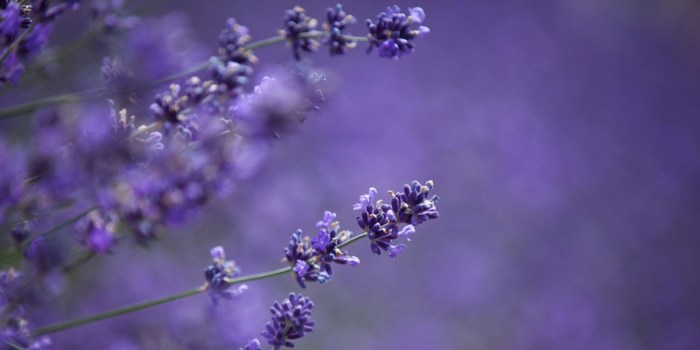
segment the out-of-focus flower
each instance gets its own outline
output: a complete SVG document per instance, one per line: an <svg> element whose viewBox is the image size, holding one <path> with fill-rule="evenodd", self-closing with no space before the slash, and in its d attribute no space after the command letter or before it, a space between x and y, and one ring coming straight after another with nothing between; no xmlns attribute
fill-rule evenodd
<svg viewBox="0 0 700 350"><path fill-rule="evenodd" d="M369 19L366 22L368 27L369 33L368 37L370 45L367 51L369 53L376 47L380 58L384 57L393 59L397 59L406 54L412 53L415 49L414 39L429 33L429 28L421 25L416 28L412 28L412 24L421 24L425 18L425 14L421 7L409 8L409 16L401 12L398 6L394 6L388 7L386 11L379 14L376 19L376 23Z"/></svg>
<svg viewBox="0 0 700 350"><path fill-rule="evenodd" d="M283 346L290 347L294 347L292 341L301 338L307 333L312 332L315 321L311 320L311 311L314 305L309 298L298 294L291 293L288 298L281 303L275 302L271 308L272 317L270 322L266 323L266 329L261 333L270 345L273 345L274 350L278 350Z"/></svg>
<svg viewBox="0 0 700 350"><path fill-rule="evenodd" d="M245 346L245 348L239 350L262 350L260 341L256 338L254 338Z"/></svg>
<svg viewBox="0 0 700 350"><path fill-rule="evenodd" d="M217 303L219 297L229 299L242 293L248 288L245 284L236 286L228 284L228 280L240 274L240 270L233 260L226 260L224 248L218 245L210 250L213 260L212 264L205 269L205 278L207 282L207 289L214 303Z"/></svg>
<svg viewBox="0 0 700 350"><path fill-rule="evenodd" d="M229 18L226 23L226 28L222 30L219 36L219 53L221 58L226 61L232 61L244 65L250 65L256 62L257 58L253 55L252 51L244 49L245 44L249 42L251 38L248 32L248 28L240 24L233 18Z"/></svg>
<svg viewBox="0 0 700 350"><path fill-rule="evenodd" d="M301 37L302 34L309 33L318 25L316 20L308 16L303 8L297 6L292 9L287 10L283 17L283 21L285 29L280 32L286 37L293 50L293 55L296 60L300 60L301 56L300 50L308 52L313 52L319 47L319 42L313 38L305 38Z"/></svg>
<svg viewBox="0 0 700 350"><path fill-rule="evenodd" d="M136 16L128 15L124 8L124 0L101 0L94 3L91 10L92 10L93 19L99 22L104 26L104 30L108 32L133 29L139 22L139 18Z"/></svg>
<svg viewBox="0 0 700 350"><path fill-rule="evenodd" d="M27 320L23 317L21 308L8 312L7 306L18 301L16 293L21 281L19 273L12 269L0 271L0 311L4 311L2 315L3 322L0 326L0 349L16 349L39 350L51 344L50 339L45 336L34 338L31 335L31 331Z"/></svg>
<svg viewBox="0 0 700 350"><path fill-rule="evenodd" d="M356 47L356 42L345 37L351 34L345 31L347 25L356 23L356 19L352 15L346 14L342 8L341 3L327 9L327 22L323 24L324 29L330 34L323 42L329 46L331 56L332 55L341 55L346 53L350 49Z"/></svg>
<svg viewBox="0 0 700 350"><path fill-rule="evenodd" d="M107 214L100 213L98 210L94 210L85 218L78 223L76 229L78 239L88 250L102 254L109 252L112 247L116 242L116 231L117 218L114 212Z"/></svg>

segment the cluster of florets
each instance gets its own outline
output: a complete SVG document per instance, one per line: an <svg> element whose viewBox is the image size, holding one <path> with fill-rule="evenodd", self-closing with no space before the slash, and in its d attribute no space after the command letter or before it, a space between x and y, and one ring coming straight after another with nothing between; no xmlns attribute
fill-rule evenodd
<svg viewBox="0 0 700 350"><path fill-rule="evenodd" d="M308 236L302 237L302 231L298 230L292 234L290 241L284 252L286 261L293 267L293 271L296 281L302 288L306 288L305 281L324 283L332 278L333 271L331 263L354 266L359 264L358 258L340 250L340 246L350 238L352 233L348 231L340 231L339 222L335 221L336 214L326 211L323 219L316 224L319 230L317 237L312 239Z"/></svg>
<svg viewBox="0 0 700 350"><path fill-rule="evenodd" d="M250 41L251 37L248 32L248 28L240 24L233 18L229 18L226 23L226 28L222 30L219 36L219 55L223 60L232 61L241 64L250 65L256 62L257 60L252 51L245 48L245 45Z"/></svg>
<svg viewBox="0 0 700 350"><path fill-rule="evenodd" d="M414 39L425 35L429 33L429 28L421 25L414 29L412 24L421 24L425 19L425 14L422 8L418 7L413 8L409 8L409 16L401 12L398 6L394 5L378 15L375 22L368 19L367 24L369 31L368 37L370 45L367 51L370 52L376 47L380 57L384 57L397 59L406 54L412 53L415 49Z"/></svg>
<svg viewBox="0 0 700 350"><path fill-rule="evenodd" d="M424 222L429 219L433 219L439 216L435 204L438 200L437 196L428 199L429 191L433 186L433 181L428 181L425 186L414 180L410 185L405 185L403 193L397 196L393 192L389 192L392 197L392 205L384 204L381 200L374 202L378 191L374 188L370 188L368 193L361 195L358 203L352 209L361 211L357 221L361 229L366 232L370 241L371 250L378 255L383 251L388 252L391 257L395 257L406 248L405 244L392 245L392 241L405 236L410 242L410 237L415 231L415 226Z"/></svg>
<svg viewBox="0 0 700 350"><path fill-rule="evenodd" d="M312 37L304 36L304 34L308 34L313 31L317 24L316 20L308 16L303 8L297 6L292 9L288 9L284 14L283 21L285 27L282 33L285 36L293 50L293 55L296 60L300 60L301 56L301 50L308 52L314 52L319 46L319 42Z"/></svg>
<svg viewBox="0 0 700 350"><path fill-rule="evenodd" d="M356 23L356 19L351 15L344 12L341 4L337 4L335 7L331 7L327 9L326 17L327 21L323 26L328 33L325 43L329 46L331 55L341 55L345 53L356 46L356 41L348 38L349 34L346 30L346 26Z"/></svg>
<svg viewBox="0 0 700 350"><path fill-rule="evenodd" d="M210 253L213 259L213 263L205 269L204 273L207 284L207 289L214 303L217 303L219 297L230 299L235 296L239 295L248 289L245 284L234 286L230 281L241 273L239 268L233 260L226 260L225 253L223 247L218 246L211 249Z"/></svg>
<svg viewBox="0 0 700 350"><path fill-rule="evenodd" d="M288 298L281 303L275 302L270 310L272 314L271 321L266 324L266 329L261 334L267 341L271 345L277 350L283 346L290 347L294 347L292 341L301 338L307 333L312 332L315 321L311 320L311 311L314 305L309 298L298 294L291 293Z"/></svg>

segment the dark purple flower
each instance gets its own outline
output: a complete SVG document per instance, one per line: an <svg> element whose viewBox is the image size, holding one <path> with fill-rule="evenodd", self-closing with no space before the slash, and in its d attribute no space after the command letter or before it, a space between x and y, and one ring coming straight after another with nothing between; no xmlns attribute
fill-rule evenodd
<svg viewBox="0 0 700 350"><path fill-rule="evenodd" d="M300 287L306 288L305 281L309 281L323 283L327 281L331 278L327 272L321 270L319 265L314 262L313 257L315 252L310 243L310 237L302 237L303 232L299 229L292 234L288 245L284 252L286 260L293 266L293 270L296 280Z"/></svg>
<svg viewBox="0 0 700 350"><path fill-rule="evenodd" d="M257 59L250 50L246 50L244 46L249 42L251 37L248 33L248 28L237 23L234 18L229 18L226 23L226 28L222 30L219 36L219 53L221 58L226 61L232 61L239 64L248 65L255 63Z"/></svg>
<svg viewBox="0 0 700 350"><path fill-rule="evenodd" d="M307 333L312 332L315 321L311 320L311 311L314 305L309 298L298 294L291 293L288 298L280 303L275 302L270 310L272 314L271 321L266 324L266 330L261 333L270 345L273 345L274 350L278 350L283 346L290 347L294 347L292 341L301 338Z"/></svg>
<svg viewBox="0 0 700 350"><path fill-rule="evenodd" d="M328 31L329 35L323 42L329 46L331 56L332 55L341 55L345 53L350 49L356 47L356 41L347 38L347 36L351 34L345 31L346 25L353 24L357 21L353 16L345 13L342 8L341 4L338 4L334 7L327 8L327 21L324 25L324 30Z"/></svg>
<svg viewBox="0 0 700 350"><path fill-rule="evenodd" d="M283 21L285 28L282 33L287 39L292 48L294 57L297 61L301 59L300 50L308 52L314 52L319 45L318 41L309 37L303 38L301 34L309 33L316 27L317 21L311 17L307 16L304 9L298 6L288 10L284 13Z"/></svg>
<svg viewBox="0 0 700 350"><path fill-rule="evenodd" d="M333 272L331 263L354 266L359 264L358 258L340 250L338 246L349 239L352 233L348 231L340 231L339 224L332 221L336 218L334 213L326 211L323 219L316 224L320 228L317 237L312 239L307 236L302 237L302 231L298 230L292 234L288 245L285 249L285 258L293 268L297 282L302 288L306 288L305 281L309 281L323 283L331 279Z"/></svg>
<svg viewBox="0 0 700 350"><path fill-rule="evenodd" d="M396 215L399 222L417 225L431 219L439 218L439 214L435 205L439 199L437 196L429 197L429 192L433 187L433 181L427 181L425 185L421 185L418 181L414 181L409 185L405 185L403 191L398 193L390 192L392 209Z"/></svg>
<svg viewBox="0 0 700 350"><path fill-rule="evenodd" d="M369 53L376 47L378 51L379 57L385 57L393 59L397 59L406 54L412 53L415 48L414 39L429 33L429 28L425 26L419 26L416 28L412 28L412 24L421 24L425 18L425 14L421 7L409 8L409 15L402 13L398 6L394 5L378 15L376 19L376 23L369 19L366 21L369 32L368 36L370 45L367 51Z"/></svg>
<svg viewBox="0 0 700 350"><path fill-rule="evenodd" d="M236 276L240 275L240 270L233 260L226 260L225 253L223 247L218 246L211 249L211 253L213 260L212 264L205 269L205 278L207 282L207 289L215 305L218 301L218 297L229 299L242 293L248 288L245 284L236 286L230 284L229 280Z"/></svg>
<svg viewBox="0 0 700 350"><path fill-rule="evenodd" d="M391 205L384 204L380 201L373 202L377 192L375 188L370 188L369 193L360 196L360 201L352 208L360 211L357 221L361 229L368 234L371 249L375 254L380 255L382 251L388 252L391 257L395 257L406 248L406 244L393 245L391 241L403 237L410 241L410 236L415 233L415 226L439 216L435 204L438 199L437 195L429 199L429 192L433 185L433 181L427 181L425 186L414 180L410 185L404 185L404 193L397 195L390 191L388 192L392 197Z"/></svg>

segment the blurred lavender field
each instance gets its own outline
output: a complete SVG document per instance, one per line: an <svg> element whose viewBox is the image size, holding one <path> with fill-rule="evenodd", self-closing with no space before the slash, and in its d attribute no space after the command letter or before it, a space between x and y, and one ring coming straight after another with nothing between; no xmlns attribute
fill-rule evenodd
<svg viewBox="0 0 700 350"><path fill-rule="evenodd" d="M57 302L26 310L39 327L191 288L202 283L202 270L210 263L209 248L221 244L246 274L278 268L290 234L299 227L310 233L325 210L335 211L344 228L359 232L351 205L372 185L382 192L413 180L434 180L442 218L423 224L406 250L394 260L376 256L361 242L350 249L362 262L359 266L337 268L333 282L309 285L303 292L314 300L315 331L295 344L302 349L694 349L700 346L700 136L700 5L689 0L659 1L474 1L395 2L402 8L422 6L431 34L417 43L416 52L395 61L364 54L365 42L343 57L329 57L324 49L307 57L326 72L332 91L318 113L271 143L267 155L252 177L242 180L230 194L207 205L195 218L146 249L129 242L117 246L112 254L97 257L76 272L52 282ZM270 303L300 289L292 277L250 282L247 293L215 306L203 295L50 335L56 349L235 349L257 335L268 320ZM255 40L276 34L284 10L298 4L319 19L331 2L228 1L132 1L128 8L143 21L125 36L119 52L145 82L194 66L217 50L217 36L229 16L248 27ZM99 42L60 65L23 77L17 89L4 88L0 102L3 107L38 97L99 86L100 58L106 49ZM48 46L69 43L81 33L87 8L60 17ZM254 81L292 59L289 48L280 45L255 51L259 60ZM366 0L343 4L358 20L351 33L365 36L364 18L374 18L387 4ZM30 119L0 120L1 137L15 141L27 136ZM154 94L137 95L135 113L144 112ZM170 41L150 44L146 34L161 30ZM160 65L157 57L174 53L181 55Z"/></svg>

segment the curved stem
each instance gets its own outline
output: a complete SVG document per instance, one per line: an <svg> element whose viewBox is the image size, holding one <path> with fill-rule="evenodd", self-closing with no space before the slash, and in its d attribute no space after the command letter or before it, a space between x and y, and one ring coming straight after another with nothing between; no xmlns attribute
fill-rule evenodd
<svg viewBox="0 0 700 350"><path fill-rule="evenodd" d="M79 213L65 221L39 234L37 237L43 237L58 231L76 222L87 215L98 207L94 205L84 211Z"/></svg>
<svg viewBox="0 0 700 350"><path fill-rule="evenodd" d="M78 101L84 98L107 91L107 87L99 87L80 92L64 94L31 101L11 107L0 109L0 119L9 118L32 112L43 107L50 106L56 104ZM148 85L147 88L153 87L163 83L185 77L198 72L206 68L208 64L208 60L198 64L194 67L185 71L168 76L157 80ZM276 36L253 42L243 47L248 50L253 50L284 42L287 40L283 35ZM318 31L300 34L300 38L320 38L328 35L328 32ZM351 36L348 35L344 38L354 41L368 41L367 37ZM143 89L140 86L138 90Z"/></svg>
<svg viewBox="0 0 700 350"><path fill-rule="evenodd" d="M165 297L152 300L112 310L91 316L71 321L56 324L38 328L31 334L35 336L38 336L72 328L98 321L137 311L145 309L198 294L206 290L206 286L202 286Z"/></svg>
<svg viewBox="0 0 700 350"><path fill-rule="evenodd" d="M208 284L199 287L172 295L115 309L79 319L60 323L39 328L32 333L33 337L56 332L76 327L98 321L118 316L145 309L166 303L202 293L207 290ZM225 279L229 285L233 285L252 281L265 279L287 274L292 271L291 265L266 272L233 278ZM367 233L362 233L339 245L338 248L341 248L357 241L367 236Z"/></svg>

